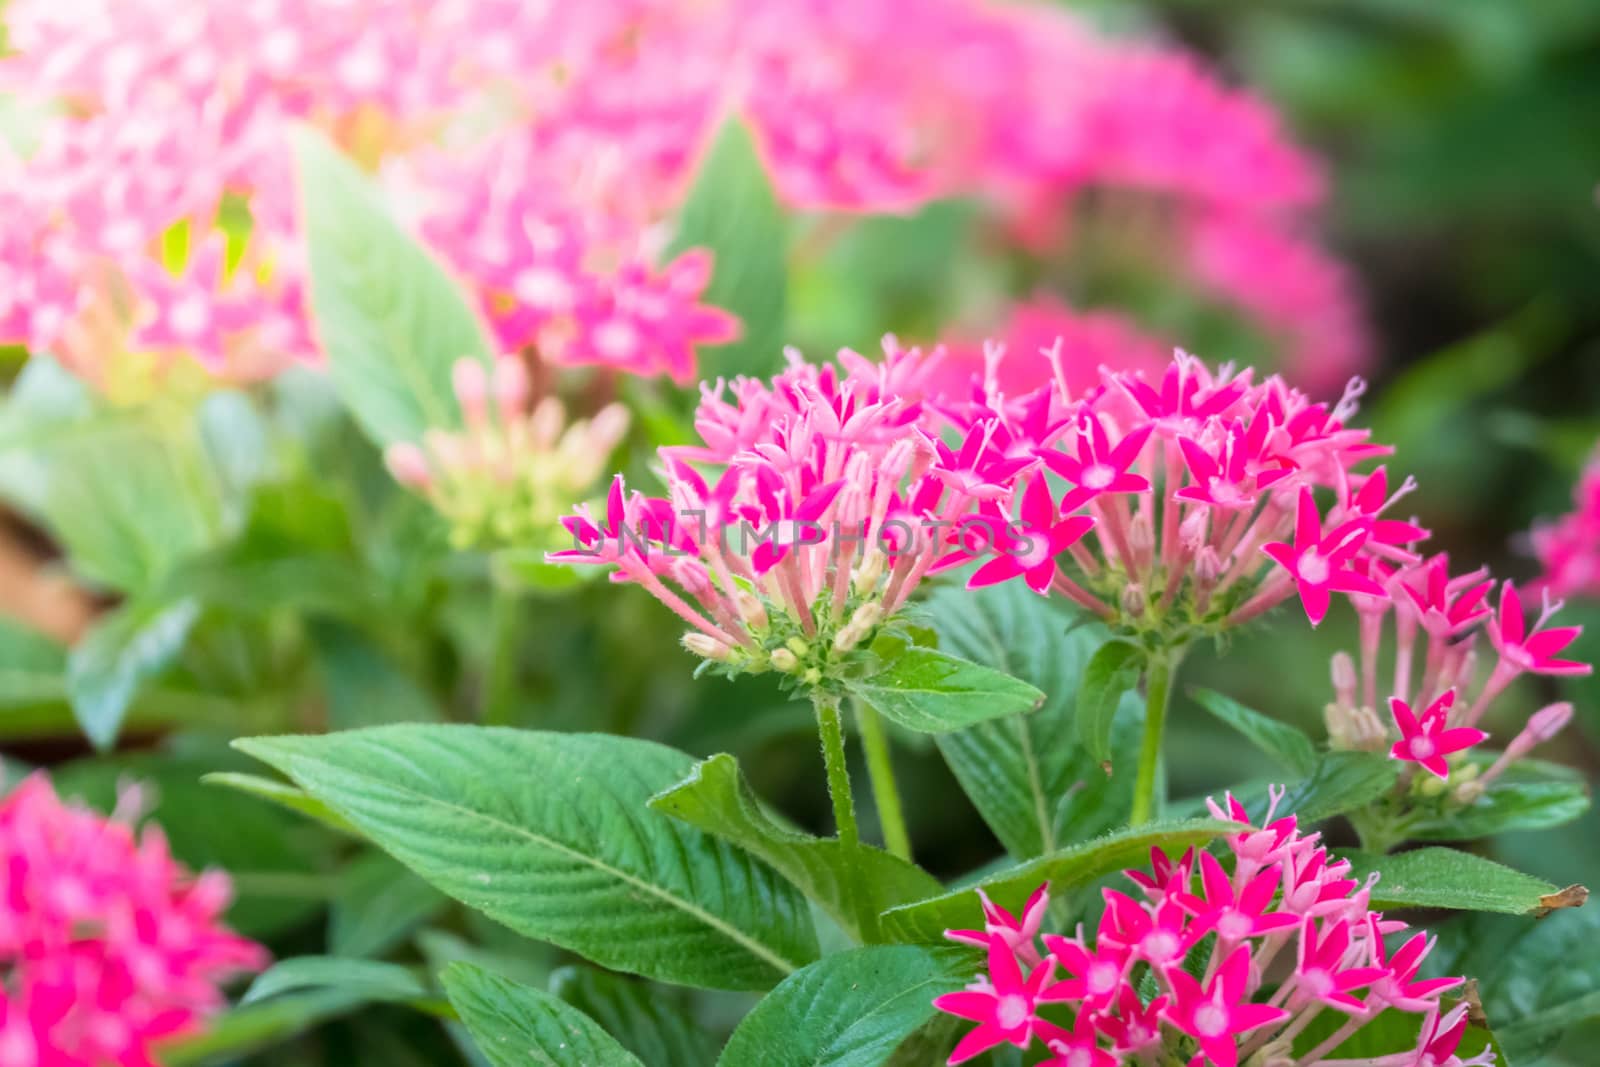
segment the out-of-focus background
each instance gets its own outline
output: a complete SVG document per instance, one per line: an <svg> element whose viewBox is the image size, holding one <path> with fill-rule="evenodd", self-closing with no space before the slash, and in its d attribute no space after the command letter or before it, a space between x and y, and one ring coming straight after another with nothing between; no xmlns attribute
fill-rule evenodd
<svg viewBox="0 0 1600 1067"><path fill-rule="evenodd" d="M52 767L60 789L107 807L127 776L151 782L178 855L238 872L237 924L284 956L342 947L444 960L515 940L408 888L390 863L252 799L198 784L200 773L250 769L225 743L243 734L469 716L488 693L506 695L505 722L551 729L615 731L662 740L697 754L734 751L764 797L811 828L829 824L808 708L788 702L768 679L693 680L676 621L639 590L596 582L558 591L535 565L527 594L509 605L486 592L491 561L449 545L450 531L418 496L402 490L314 367L222 392L137 383L81 371L93 337L67 352L13 343L0 354L0 374L12 383L0 415L0 745L7 765ZM1004 222L975 223L988 209L956 187L917 198L903 211L817 209L779 182L780 223L788 261L753 284L786 307L761 346L704 349L700 373L770 372L785 341L818 358L845 344L869 353L890 329L909 342L966 344L1009 328L1014 304L1106 311L1209 360L1276 365L1333 401L1348 373L1369 379L1360 419L1397 449L1390 466L1420 483L1405 502L1457 564L1524 581L1540 574L1525 534L1537 521L1573 510L1572 489L1600 434L1600 9L1592 0L1237 0L1060 4L1105 38L1191 53L1220 85L1252 91L1280 115L1285 137L1326 168L1326 198L1294 231L1346 271L1261 330L1250 322L1250 286L1273 280L1273 264L1251 259L1222 311L1147 280L1167 254L1172 218L1117 187L1094 186L1040 230L1025 208ZM1331 654L1354 645L1354 619L1338 611L1320 631L1274 619L1186 662L1179 685L1204 684L1320 733ZM154 408L156 423L190 418L198 405L215 469L251 488L200 521L230 532L213 540L163 509L190 471L150 473L130 451L95 447L92 432ZM896 748L917 857L944 877L990 862L1000 850L930 745L902 736ZM449 1063L442 1037L399 1008L355 1011L250 1063ZM610 369L564 387L570 405L614 395L635 412L616 461L646 481L648 445L683 437L696 375L608 377ZM1188 797L1269 769L1180 694L1172 721L1172 793ZM1499 857L1556 882L1600 884L1600 818L1491 844ZM1600 771L1600 681L1522 682L1506 704L1508 720L1562 695L1577 704L1576 724L1541 756ZM177 622L133 580L191 535L204 567L178 567L199 614ZM24 64L0 88L0 140L25 161L48 125L16 74L43 75ZM424 205L428 166L538 168L542 152L478 157L449 150L406 175L375 165L401 207ZM131 654L102 623L130 605L183 631L163 656ZM1563 617L1591 624L1575 657L1600 660L1600 602L1576 593ZM96 755L80 725L114 704L113 745ZM798 129L777 105L755 139L766 152ZM648 80L594 106L622 110L669 90ZM0 255L0 312L24 284ZM0 230L22 228L22 200L0 196ZM495 35L503 5L483 4L483 21L459 32ZM345 583L362 583L375 608L345 611ZM459 273L473 272L459 240L435 246ZM349 124L334 138L355 156L371 131ZM1175 143L1203 156L1211 136L1203 125ZM1060 92L1083 92L1085 79L1062 67ZM532 951L519 965L547 973L553 961ZM673 205L663 217L717 230ZM1328 340L1355 320L1363 340ZM484 661L512 664L491 677L477 670ZM806 57L806 29L789 46Z"/></svg>

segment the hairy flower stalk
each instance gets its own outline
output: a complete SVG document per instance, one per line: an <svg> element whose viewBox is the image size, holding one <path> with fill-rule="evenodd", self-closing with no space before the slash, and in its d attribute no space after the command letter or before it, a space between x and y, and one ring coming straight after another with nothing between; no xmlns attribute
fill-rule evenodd
<svg viewBox="0 0 1600 1067"><path fill-rule="evenodd" d="M43 773L22 780L0 803L0 1065L23 1067L39 1064L113 1064L119 1067L149 1067L157 1044L190 1035L226 1003L217 986L232 977L261 969L267 962L265 949L230 932L221 922L231 896L228 877L215 871L193 876L171 858L159 829L134 830L138 793L126 792L111 819L60 801Z"/></svg>
<svg viewBox="0 0 1600 1067"><path fill-rule="evenodd" d="M397 481L424 496L452 526L451 540L460 547L479 545L547 546L558 542L560 517L573 498L592 490L628 426L628 412L619 403L606 404L592 418L567 421L564 405L556 395L536 396L522 357L502 356L488 365L474 359L460 359L454 366L454 389L466 425L461 431L430 429L421 443L392 444L385 454L386 465Z"/></svg>
<svg viewBox="0 0 1600 1067"><path fill-rule="evenodd" d="M1301 834L1293 816L1274 817L1282 792L1276 788L1261 830L1248 829L1225 837L1225 859L1192 849L1177 860L1152 850L1150 869L1126 871L1135 892L1103 889L1104 908L1092 939L1081 925L1071 937L1040 931L1049 897L1042 885L1018 917L984 898L984 929L947 931L948 938L986 950L988 968L970 987L934 1000L939 1010L979 1024L958 1043L948 1062L959 1064L999 1045L1047 1049L1039 1067L1114 1067L1137 1064L1284 1067L1472 1067L1494 1063L1489 1051L1465 1059L1455 1054L1466 1028L1466 1004L1445 1008L1440 998L1463 979L1418 977L1433 942L1422 932L1403 937L1406 925L1369 909L1375 877L1363 884L1350 877L1350 865L1320 847L1318 834ZM1416 1016L1415 1044L1374 1058L1343 1059L1337 1050L1368 1023L1386 1011ZM1230 796L1224 804L1210 803L1215 816L1249 825L1244 808ZM1318 1041L1307 1035L1319 1021L1332 1032Z"/></svg>

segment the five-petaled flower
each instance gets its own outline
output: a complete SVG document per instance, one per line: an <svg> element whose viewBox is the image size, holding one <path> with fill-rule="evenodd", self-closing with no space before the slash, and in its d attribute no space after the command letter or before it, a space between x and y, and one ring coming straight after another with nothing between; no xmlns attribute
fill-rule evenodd
<svg viewBox="0 0 1600 1067"><path fill-rule="evenodd" d="M1450 715L1455 702L1455 691L1451 689L1444 692L1418 716L1414 714L1410 705L1396 697L1390 699L1390 711L1402 737L1391 747L1390 754L1394 759L1417 763L1442 780L1449 778L1450 768L1446 757L1468 749L1486 739L1488 733L1472 727L1450 725Z"/></svg>

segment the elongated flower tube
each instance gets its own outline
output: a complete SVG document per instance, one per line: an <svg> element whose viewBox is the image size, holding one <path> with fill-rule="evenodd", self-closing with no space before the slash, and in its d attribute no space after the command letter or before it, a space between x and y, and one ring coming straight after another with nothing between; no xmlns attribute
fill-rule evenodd
<svg viewBox="0 0 1600 1067"><path fill-rule="evenodd" d="M459 360L454 367L454 388L466 424L463 430L430 429L420 443L396 443L385 452L386 465L397 481L424 496L452 526L452 540L460 547L550 545L561 536L558 521L573 497L590 492L628 427L628 411L618 403L607 404L588 419L568 420L561 400L553 394L535 398L527 368L519 356L503 356L487 366L474 359Z"/></svg>
<svg viewBox="0 0 1600 1067"><path fill-rule="evenodd" d="M230 880L218 871L193 876L171 858L161 832L151 826L137 833L131 824L137 794L125 794L118 814L109 819L60 799L43 773L25 779L0 801L0 987L0 1063L10 1066L95 1064L146 1067L156 1062L157 1044L194 1033L225 1003L217 986L232 977L261 969L267 960L264 949L226 929L221 920L230 898Z"/></svg>
<svg viewBox="0 0 1600 1067"><path fill-rule="evenodd" d="M1459 977L1418 977L1433 942L1368 907L1376 877L1362 883L1350 877L1350 864L1329 854L1315 834L1300 833L1294 816L1275 813L1283 792L1275 788L1261 828L1225 836L1222 857L1192 850L1176 860L1153 850L1151 868L1126 872L1133 892L1107 887L1093 937L1081 925L1071 936L1038 931L1049 898L1043 886L1031 897L1023 922L985 899L983 930L948 931L950 939L986 949L987 969L965 990L936 998L937 1009L978 1024L959 1041L947 1062L957 1065L1002 1044L1047 1052L1039 1067L1112 1067L1159 1062L1228 1067L1246 1063L1310 1067L1354 1063L1393 1067L1481 1067L1495 1061L1491 1051L1463 1058L1457 1054L1466 1027L1465 1004L1446 1008L1441 998L1464 981ZM1338 1050L1382 1012L1416 1016L1414 1042L1367 1060L1341 1057ZM1230 796L1210 806L1217 817L1249 824L1244 807Z"/></svg>

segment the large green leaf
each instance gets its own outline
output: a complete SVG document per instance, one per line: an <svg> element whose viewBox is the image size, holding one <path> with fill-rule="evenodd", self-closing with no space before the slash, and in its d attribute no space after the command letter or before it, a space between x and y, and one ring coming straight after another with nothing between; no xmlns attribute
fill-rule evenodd
<svg viewBox="0 0 1600 1067"><path fill-rule="evenodd" d="M436 260L390 216L373 184L328 141L308 128L294 130L293 143L309 256L311 301L317 336L328 357L328 372L338 392L367 433L381 445L420 439L425 428L458 426L462 418L451 385L451 367L460 358L488 359L490 350L482 325L459 287Z"/></svg>
<svg viewBox="0 0 1600 1067"><path fill-rule="evenodd" d="M933 998L960 988L982 967L976 953L961 948L898 945L865 947L832 955L790 976L762 1000L738 1026L717 1062L719 1067L879 1067L906 1038L934 1016Z"/></svg>
<svg viewBox="0 0 1600 1067"><path fill-rule="evenodd" d="M1546 898L1558 892L1555 885L1476 855L1453 849L1435 847L1380 857L1358 852L1341 853L1352 862L1353 876L1362 879L1375 870L1382 875L1372 894L1372 907L1383 910L1404 907L1422 907L1521 914L1537 912L1545 903Z"/></svg>
<svg viewBox="0 0 1600 1067"><path fill-rule="evenodd" d="M1106 775L1098 762L1077 740L1073 720L1083 668L1109 635L1101 625L1081 621L1055 601L1037 596L1020 583L1007 583L973 591L951 586L940 587L928 600L926 617L939 636L940 648L1033 684L1046 694L1039 711L978 724L936 737L940 751L979 812L1008 851L1018 859L1030 858L1124 824L1131 806L1132 774ZM1112 734L1113 760L1138 752L1137 699L1125 694Z"/></svg>
<svg viewBox="0 0 1600 1067"><path fill-rule="evenodd" d="M1280 813L1293 812L1307 825L1362 808L1376 800L1393 787L1398 777L1399 763L1382 754L1356 751L1334 751L1323 755L1308 778L1290 786Z"/></svg>
<svg viewBox="0 0 1600 1067"><path fill-rule="evenodd" d="M649 742L603 735L573 735L458 726L408 725L379 727L320 737L254 738L235 744L278 769L436 887L527 936L556 943L611 968L685 984L737 989L764 988L815 957L818 948L804 898L769 868L743 852L647 808L648 799L689 774L691 757Z"/></svg>
<svg viewBox="0 0 1600 1067"><path fill-rule="evenodd" d="M702 1067L716 1059L716 1044L707 1029L696 1022L674 991L661 986L604 972L588 966L562 968L551 976L550 992L596 1021L625 1048L651 1067Z"/></svg>
<svg viewBox="0 0 1600 1067"><path fill-rule="evenodd" d="M681 212L668 255L675 256L694 247L708 248L714 255L712 278L704 299L739 316L743 331L737 341L701 354L701 374L708 379L737 374L763 375L780 367L786 295L786 228L784 219L747 127L736 119L726 122L709 148Z"/></svg>
<svg viewBox="0 0 1600 1067"><path fill-rule="evenodd" d="M888 911L883 916L884 933L905 941L938 942L945 930L982 928L982 908L974 888L981 888L997 904L1019 914L1029 895L1045 882L1056 892L1083 886L1117 870L1147 866L1151 848L1173 851L1211 840L1220 834L1239 829L1237 824L1208 819L1152 824L1122 831L1051 853L986 877L976 885Z"/></svg>
<svg viewBox="0 0 1600 1067"><path fill-rule="evenodd" d="M1591 949L1600 939L1600 909L1591 906L1560 911L1542 919L1485 914L1467 915L1438 926L1438 943L1426 962L1427 973L1434 975L1463 975L1476 978L1486 1014L1511 1063L1523 1067L1552 1049L1562 1037L1580 1024L1600 1018L1600 957Z"/></svg>
<svg viewBox="0 0 1600 1067"><path fill-rule="evenodd" d="M201 776L203 784L227 787L268 801L278 806L308 817L343 833L358 834L355 828L321 801L308 795L296 787L280 781L256 775L231 772L216 772Z"/></svg>
<svg viewBox="0 0 1600 1067"><path fill-rule="evenodd" d="M1108 763L1112 753L1111 741L1114 718L1125 694L1134 689L1145 667L1147 658L1144 650L1139 646L1123 640L1110 640L1103 643L1090 659L1083 672L1077 700L1076 721L1079 738L1095 759Z"/></svg>
<svg viewBox="0 0 1600 1067"><path fill-rule="evenodd" d="M948 733L977 723L1037 709L1045 695L1031 685L1000 672L928 647L909 645L898 651L885 668L869 677L848 683L852 693L904 728L918 732L934 734Z"/></svg>
<svg viewBox="0 0 1600 1067"><path fill-rule="evenodd" d="M825 839L781 828L764 812L731 754L719 754L697 764L687 779L651 800L650 806L743 848L774 868L858 938L875 938L877 913L940 892L938 880L915 865L866 844L852 849L836 839Z"/></svg>
<svg viewBox="0 0 1600 1067"><path fill-rule="evenodd" d="M549 993L521 985L470 964L456 963L443 970L441 978L452 1004L483 1054L497 1067L642 1067L641 1062L584 1014Z"/></svg>
<svg viewBox="0 0 1600 1067"><path fill-rule="evenodd" d="M1297 728L1262 714L1214 691L1199 688L1192 694L1197 703L1245 737L1296 775L1306 777L1314 773L1318 759L1315 746L1310 738Z"/></svg>
<svg viewBox="0 0 1600 1067"><path fill-rule="evenodd" d="M179 654L199 614L199 605L189 598L172 602L152 597L130 601L98 620L68 656L66 680L73 711L89 741L100 751L115 743L125 715L141 685L165 670Z"/></svg>

